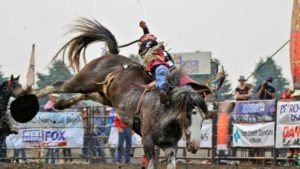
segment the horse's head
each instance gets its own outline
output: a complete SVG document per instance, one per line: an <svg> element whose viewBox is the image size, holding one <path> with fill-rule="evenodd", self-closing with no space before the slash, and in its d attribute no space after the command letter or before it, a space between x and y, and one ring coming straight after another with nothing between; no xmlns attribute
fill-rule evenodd
<svg viewBox="0 0 300 169"><path fill-rule="evenodd" d="M4 89L6 93L12 95L14 97L16 97L20 95L23 91L22 86L19 82L19 77L21 76L19 76L15 78L12 74L10 78L10 79L4 82L3 81L2 88L3 89Z"/></svg>
<svg viewBox="0 0 300 169"><path fill-rule="evenodd" d="M205 102L203 98L196 92L192 89L183 87L177 87L172 90L171 95L171 103L174 107L174 111L178 112L178 118L181 128L183 134L186 139L188 151L195 153L200 149L200 140L201 138L200 131L204 120L207 116L207 107Z"/></svg>

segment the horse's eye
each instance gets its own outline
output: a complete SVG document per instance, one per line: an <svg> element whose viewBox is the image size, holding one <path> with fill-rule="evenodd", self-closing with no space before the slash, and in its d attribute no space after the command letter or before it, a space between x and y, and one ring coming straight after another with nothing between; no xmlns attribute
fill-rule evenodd
<svg viewBox="0 0 300 169"><path fill-rule="evenodd" d="M194 109L192 112L193 116L194 115L197 113Z"/></svg>

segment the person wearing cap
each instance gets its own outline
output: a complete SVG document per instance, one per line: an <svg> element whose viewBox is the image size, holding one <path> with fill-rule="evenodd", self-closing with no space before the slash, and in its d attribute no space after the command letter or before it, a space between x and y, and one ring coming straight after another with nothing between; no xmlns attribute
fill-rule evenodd
<svg viewBox="0 0 300 169"><path fill-rule="evenodd" d="M49 96L49 100L48 101L44 106L44 110L49 111L58 111L54 108L55 102L56 104L57 98L60 96L57 94L50 94Z"/></svg>
<svg viewBox="0 0 300 169"><path fill-rule="evenodd" d="M257 90L257 96L258 96L260 100L266 100L275 99L275 89L272 85L273 79L274 78L270 76L268 77L267 77L263 83L264 84L259 85L258 89Z"/></svg>
<svg viewBox="0 0 300 169"><path fill-rule="evenodd" d="M236 87L235 92L237 102L238 101L244 101L248 100L252 97L252 93L250 88L247 86L245 82L246 82L246 80L244 76L240 76L238 80L239 81L239 85L240 86Z"/></svg>
<svg viewBox="0 0 300 169"><path fill-rule="evenodd" d="M143 60L145 65L146 65L145 70L148 72L152 73L156 81L156 87L159 91L159 93L160 99L163 104L168 102L169 99L167 94L169 90L169 87L167 81L167 77L169 72L169 68L171 68L174 64L174 62L170 55L164 49L163 43L159 43L158 44L157 39L154 35L150 33L148 28L145 22L144 21L140 21L139 25L143 30L144 35L141 37L139 41L140 41L139 54Z"/></svg>
<svg viewBox="0 0 300 169"><path fill-rule="evenodd" d="M47 149L45 156L45 163L48 163L49 161L49 157L50 155L51 162L49 163L54 164L56 163L54 162L58 162L59 153L59 149L57 148L47 148L46 151ZM60 96L57 94L51 94L50 93L49 98L48 102L43 106L44 110L49 111L58 111L54 108L55 102L56 104L57 98Z"/></svg>

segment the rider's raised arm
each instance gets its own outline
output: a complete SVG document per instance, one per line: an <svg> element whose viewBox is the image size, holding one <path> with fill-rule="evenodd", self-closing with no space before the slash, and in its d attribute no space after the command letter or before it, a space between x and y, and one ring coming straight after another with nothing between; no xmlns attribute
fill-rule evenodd
<svg viewBox="0 0 300 169"><path fill-rule="evenodd" d="M148 28L145 22L141 20L139 24L139 25L143 30L144 35L145 34L149 34L150 33Z"/></svg>

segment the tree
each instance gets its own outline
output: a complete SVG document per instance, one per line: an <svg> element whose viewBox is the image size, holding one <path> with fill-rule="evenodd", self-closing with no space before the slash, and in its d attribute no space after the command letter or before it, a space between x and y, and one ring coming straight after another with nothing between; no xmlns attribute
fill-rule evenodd
<svg viewBox="0 0 300 169"><path fill-rule="evenodd" d="M266 57L265 59L261 58L260 59L258 63L256 65L255 70L260 69L254 73L254 77L256 86L254 92L254 99L258 99L258 97L256 95L256 91L259 85L263 83L268 76L272 76L274 78L273 83L274 88L275 86L276 94L276 98L278 98L280 97L280 93L284 91L285 86L289 84L288 80L282 76L282 68L276 64L276 63L272 58Z"/></svg>
<svg viewBox="0 0 300 169"><path fill-rule="evenodd" d="M3 72L1 70L0 72L0 86L6 79L7 81L7 77L5 77ZM1 69L1 65L0 67Z"/></svg>
<svg viewBox="0 0 300 169"><path fill-rule="evenodd" d="M69 79L73 76L69 69L68 68L64 63L63 61L59 60L55 62L54 62L52 66L49 68L48 73L48 74L37 73L37 79L38 77L37 86L40 89L46 87L46 86L54 84L55 82L68 80ZM39 99L40 103L40 105L44 105L47 102L48 98L46 97ZM62 95L62 97L66 97L70 95Z"/></svg>

